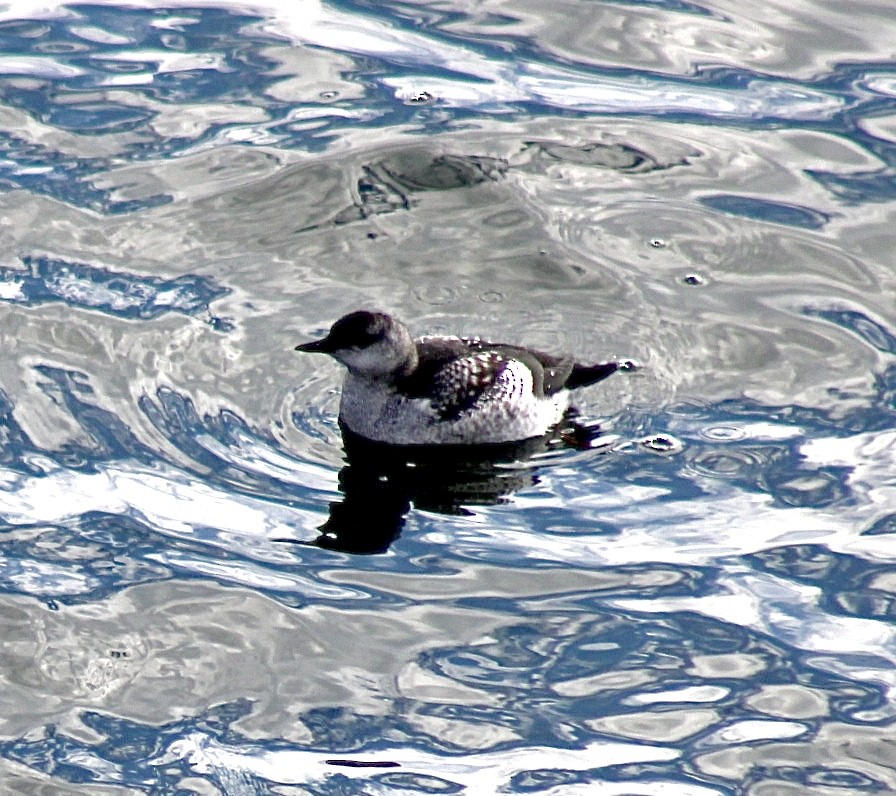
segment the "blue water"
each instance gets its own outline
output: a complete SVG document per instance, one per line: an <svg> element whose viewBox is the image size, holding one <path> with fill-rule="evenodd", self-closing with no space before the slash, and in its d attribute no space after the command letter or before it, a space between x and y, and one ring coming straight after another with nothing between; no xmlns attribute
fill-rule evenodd
<svg viewBox="0 0 896 796"><path fill-rule="evenodd" d="M11 7L0 12L0 619L0 794L663 794L844 794L896 792L896 541L896 264L893 253L896 80L890 9L867 3L708 4L569 0L555 7L530 4L156 4ZM477 333L597 360L613 356L638 364L578 396L580 433L491 462L403 462L345 454L337 423L339 367L292 350L359 305L395 311L418 333Z"/></svg>

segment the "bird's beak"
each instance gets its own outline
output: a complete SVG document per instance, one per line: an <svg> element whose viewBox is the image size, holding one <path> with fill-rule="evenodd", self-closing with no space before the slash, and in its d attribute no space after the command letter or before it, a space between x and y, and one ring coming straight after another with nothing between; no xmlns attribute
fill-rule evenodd
<svg viewBox="0 0 896 796"><path fill-rule="evenodd" d="M332 350L328 344L327 338L322 339L301 344L296 346L294 350L308 353L330 353Z"/></svg>

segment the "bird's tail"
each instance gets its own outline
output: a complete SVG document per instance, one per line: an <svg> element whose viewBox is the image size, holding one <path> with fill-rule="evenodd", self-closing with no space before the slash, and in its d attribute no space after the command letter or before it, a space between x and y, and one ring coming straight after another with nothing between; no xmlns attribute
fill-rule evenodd
<svg viewBox="0 0 896 796"><path fill-rule="evenodd" d="M573 368L564 385L567 389L574 389L594 384L606 378L619 369L619 363L615 362L605 362L592 365L574 364Z"/></svg>

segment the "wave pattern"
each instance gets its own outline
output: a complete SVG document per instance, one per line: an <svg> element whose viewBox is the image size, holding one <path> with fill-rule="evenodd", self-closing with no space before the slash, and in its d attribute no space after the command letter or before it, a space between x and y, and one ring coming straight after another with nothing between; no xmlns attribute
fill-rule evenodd
<svg viewBox="0 0 896 796"><path fill-rule="evenodd" d="M10 793L122 788L134 793L312 794L465 793L609 794L894 793L896 770L887 755L896 714L894 562L896 435L896 272L892 267L894 69L888 10L787 2L754 9L679 2L568 2L554 9L381 3L83 4L0 11L0 304L0 780ZM339 440L337 367L299 355L292 348L356 306L380 306L403 315L419 333L483 333L595 360L613 356L638 363L579 397L577 419L553 437L487 458L386 453Z"/></svg>

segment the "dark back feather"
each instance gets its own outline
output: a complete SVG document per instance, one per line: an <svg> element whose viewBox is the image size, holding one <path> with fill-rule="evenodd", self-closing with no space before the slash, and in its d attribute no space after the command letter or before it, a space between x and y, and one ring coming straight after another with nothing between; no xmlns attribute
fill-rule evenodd
<svg viewBox="0 0 896 796"><path fill-rule="evenodd" d="M557 356L511 344L496 343L478 338L447 338L434 337L417 340L418 364L415 370L400 381L399 388L410 397L424 398L437 396L432 402L443 418L452 419L473 406L480 397L493 387L507 361L514 359L523 362L533 374L533 393L539 398L552 396L561 390L590 385L608 376L618 368L616 363L601 363L594 365L580 365L568 356Z"/></svg>
<svg viewBox="0 0 896 796"><path fill-rule="evenodd" d="M459 338L431 338L417 341L418 365L412 373L400 381L399 388L411 397L431 398L434 407L443 419L454 419L474 405L478 399L494 385L504 366L505 358L474 340Z"/></svg>

